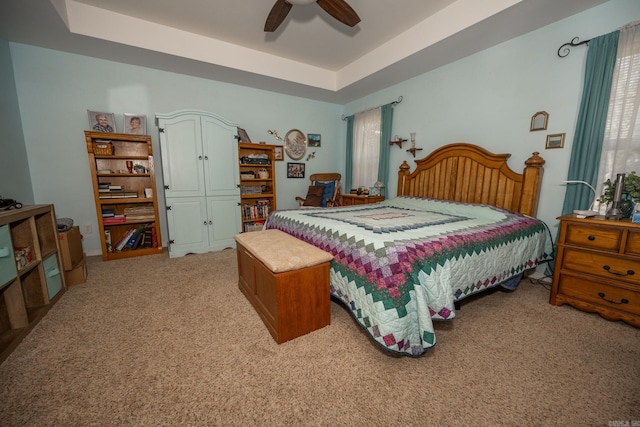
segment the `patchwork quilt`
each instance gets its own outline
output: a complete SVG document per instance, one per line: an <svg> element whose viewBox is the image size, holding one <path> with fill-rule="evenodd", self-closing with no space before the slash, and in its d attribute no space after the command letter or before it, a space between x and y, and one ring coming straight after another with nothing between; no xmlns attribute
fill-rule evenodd
<svg viewBox="0 0 640 427"><path fill-rule="evenodd" d="M351 309L352 315L379 344L389 351L418 357L436 344L433 320L452 320L455 316L454 302L502 283L552 258L552 244L546 224L534 218L487 205L466 204L425 198L398 197L380 203L327 209L287 210L272 212L265 227L279 229L330 253L335 257L331 262L331 294Z"/></svg>

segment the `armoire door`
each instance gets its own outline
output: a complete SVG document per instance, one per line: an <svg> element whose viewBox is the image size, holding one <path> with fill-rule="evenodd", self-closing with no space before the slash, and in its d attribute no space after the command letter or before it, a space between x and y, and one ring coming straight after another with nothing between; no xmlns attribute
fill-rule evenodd
<svg viewBox="0 0 640 427"><path fill-rule="evenodd" d="M201 120L204 163L205 190L207 196L219 196L234 195L239 196L240 192L239 185L239 176L237 154L237 141L235 137L237 131L237 127L226 122L219 118L215 118L207 116L202 116Z"/></svg>
<svg viewBox="0 0 640 427"><path fill-rule="evenodd" d="M167 220L169 236L169 251L170 257L182 256L188 253L201 253L209 251L209 228L207 214L206 198L201 197L182 197L178 198L169 198L166 200L167 210Z"/></svg>
<svg viewBox="0 0 640 427"><path fill-rule="evenodd" d="M204 168L204 156L202 146L202 137L200 116L195 114L189 114L159 120L161 156L163 177L166 198L205 196Z"/></svg>
<svg viewBox="0 0 640 427"><path fill-rule="evenodd" d="M216 197L208 197L207 212L209 220L210 246L213 250L223 249L229 247L235 247L235 241L234 236L241 231L240 208L237 196L220 196Z"/></svg>

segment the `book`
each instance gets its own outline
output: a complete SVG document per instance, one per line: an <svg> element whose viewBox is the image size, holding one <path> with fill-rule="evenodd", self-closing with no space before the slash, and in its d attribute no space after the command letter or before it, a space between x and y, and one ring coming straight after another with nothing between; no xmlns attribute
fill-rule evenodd
<svg viewBox="0 0 640 427"><path fill-rule="evenodd" d="M126 248L131 249L134 247L136 241L140 235L144 230L144 225L143 225L134 230L127 242L125 246Z"/></svg>
<svg viewBox="0 0 640 427"><path fill-rule="evenodd" d="M135 191L111 191L107 192L100 192L99 194L99 198L101 199L116 198L137 198L138 196L137 192Z"/></svg>
<svg viewBox="0 0 640 427"><path fill-rule="evenodd" d="M113 248L112 249L111 237L111 233L109 229L105 229L104 231L105 237L105 243L107 251L108 252L112 252Z"/></svg>
<svg viewBox="0 0 640 427"><path fill-rule="evenodd" d="M133 250L138 249L141 245L144 238L144 231L141 231L136 237L136 238L132 247Z"/></svg>
<svg viewBox="0 0 640 427"><path fill-rule="evenodd" d="M124 233L121 238L117 243L115 246L115 251L121 251L135 231L137 229L133 228Z"/></svg>
<svg viewBox="0 0 640 427"><path fill-rule="evenodd" d="M103 224L114 224L127 222L125 217L108 217L103 219Z"/></svg>

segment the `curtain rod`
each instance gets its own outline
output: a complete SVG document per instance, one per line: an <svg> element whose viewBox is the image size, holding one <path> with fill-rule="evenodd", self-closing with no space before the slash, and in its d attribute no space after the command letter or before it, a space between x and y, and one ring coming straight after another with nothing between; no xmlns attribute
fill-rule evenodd
<svg viewBox="0 0 640 427"><path fill-rule="evenodd" d="M394 105L398 104L402 102L403 98L402 96L399 96L397 100L392 102L391 104ZM353 114L356 114L368 111L381 107L381 105L377 105L379 106L368 108L370 109L363 110L356 113ZM347 116L343 115L341 117L343 121L347 119Z"/></svg>
<svg viewBox="0 0 640 427"><path fill-rule="evenodd" d="M569 55L570 51L570 47L576 47L582 45L587 45L590 41L590 39L579 42L578 43L579 37L574 37L571 41L564 44L558 49L557 55L561 58L563 58Z"/></svg>

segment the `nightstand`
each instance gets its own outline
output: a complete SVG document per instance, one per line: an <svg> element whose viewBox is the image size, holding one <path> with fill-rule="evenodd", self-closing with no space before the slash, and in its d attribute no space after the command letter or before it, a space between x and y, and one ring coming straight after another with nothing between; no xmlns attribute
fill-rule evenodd
<svg viewBox="0 0 640 427"><path fill-rule="evenodd" d="M593 218L580 219L570 215L559 217L560 229L553 283L549 302L554 305L569 304L580 310L597 313L609 320L621 320L635 327L640 327L640 224L633 223L629 220L608 220Z"/></svg>
<svg viewBox="0 0 640 427"><path fill-rule="evenodd" d="M366 196L362 194L361 195L353 194L342 194L342 206L363 205L367 205L370 203L376 203L380 202L384 200L384 196Z"/></svg>

